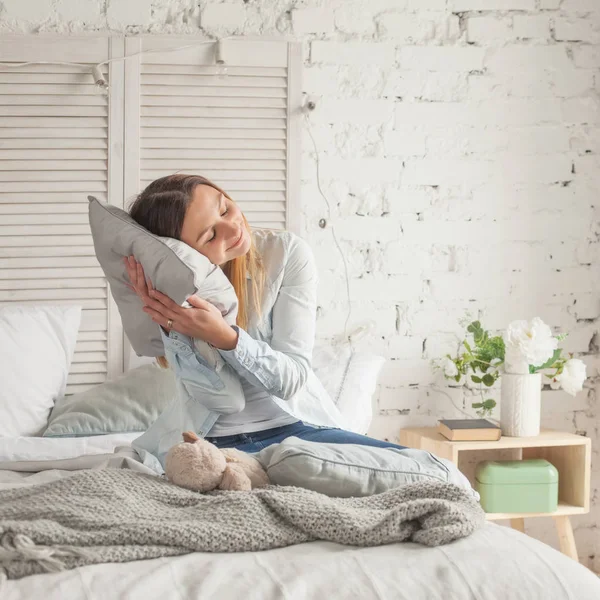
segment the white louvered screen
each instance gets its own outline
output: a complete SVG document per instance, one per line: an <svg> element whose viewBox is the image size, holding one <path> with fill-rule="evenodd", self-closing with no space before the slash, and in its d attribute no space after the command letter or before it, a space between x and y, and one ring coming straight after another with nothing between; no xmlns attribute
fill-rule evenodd
<svg viewBox="0 0 600 600"><path fill-rule="evenodd" d="M109 135L110 113L108 96L95 92L91 72L75 66L32 65L11 69L0 69L0 304L11 302L22 304L77 304L83 307L82 320L75 354L68 382L67 393L75 393L123 371L123 337L119 316L110 297L106 281L95 257L87 216L87 194L122 205L122 166L117 162L109 167ZM110 51L119 52L119 40L109 41L107 37L78 39L24 36L1 38L0 43L1 64L34 61L60 61L96 64L110 58ZM122 123L116 111L112 112L112 125L122 146ZM110 70L115 86L122 85L123 63L116 63L121 66ZM121 56L124 44L120 39Z"/></svg>
<svg viewBox="0 0 600 600"><path fill-rule="evenodd" d="M212 179L237 200L253 226L297 230L299 176L301 44L244 40L223 40L227 74L220 76L214 63L215 43L173 51L164 50L201 41L194 37L166 36L103 37L27 36L9 35L0 37L0 62L61 61L94 65L109 59L149 50L153 51L108 65L109 97L95 91L90 70L58 65L35 65L0 71L0 303L75 303L83 306L84 314L67 392L73 393L118 375L129 362L129 347L124 341L121 320L95 256L87 219L87 194L92 194L122 208L154 178L177 172L199 173Z"/></svg>
<svg viewBox="0 0 600 600"><path fill-rule="evenodd" d="M126 54L147 50L153 51L140 56L136 64L130 59L126 68L126 111L139 109L139 129L128 128L125 143L134 146L139 139L139 147L126 149L126 201L156 178L177 172L200 174L214 181L236 200L252 226L281 229L295 227L292 197L297 193L297 121L299 117L301 52L298 43L224 40L222 45L227 72L221 75L214 61L216 44L210 44L176 51L158 52L153 50L190 43L190 38L170 37L127 39ZM136 101L127 101L132 95Z"/></svg>

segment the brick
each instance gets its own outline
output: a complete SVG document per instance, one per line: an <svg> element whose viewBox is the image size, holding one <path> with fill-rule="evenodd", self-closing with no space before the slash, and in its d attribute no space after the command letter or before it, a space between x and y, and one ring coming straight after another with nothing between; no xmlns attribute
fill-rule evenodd
<svg viewBox="0 0 600 600"><path fill-rule="evenodd" d="M576 66L580 68L595 69L600 68L600 45L594 46L587 46L583 45L581 46L576 46L572 49L574 62Z"/></svg>
<svg viewBox="0 0 600 600"><path fill-rule="evenodd" d="M320 8L294 9L291 14L294 33L301 35L316 33L328 33L334 31L334 21L333 10L322 7Z"/></svg>
<svg viewBox="0 0 600 600"><path fill-rule="evenodd" d="M567 12L579 12L583 13L596 12L600 12L600 6L596 0L562 0L560 7L562 11Z"/></svg>
<svg viewBox="0 0 600 600"><path fill-rule="evenodd" d="M393 114L394 105L392 101L384 100L369 100L325 98L319 102L318 106L311 115L311 121L318 123L343 123L341 122L353 123L357 125L382 125L392 118Z"/></svg>
<svg viewBox="0 0 600 600"><path fill-rule="evenodd" d="M510 46L491 50L485 60L485 67L490 74L495 73L539 72L541 70L547 69L554 72L558 70L571 68L571 63L563 46Z"/></svg>
<svg viewBox="0 0 600 600"><path fill-rule="evenodd" d="M380 43L352 43L313 41L311 44L311 63L350 64L374 64L389 67L394 63L394 47L392 44Z"/></svg>
<svg viewBox="0 0 600 600"><path fill-rule="evenodd" d="M413 44L427 42L434 39L436 30L435 22L429 19L425 19L415 16L396 13L385 13L376 19L379 33L382 37L392 38L400 43Z"/></svg>
<svg viewBox="0 0 600 600"><path fill-rule="evenodd" d="M489 11L494 10L535 10L535 0L449 0L448 4L451 11L456 12L483 10Z"/></svg>
<svg viewBox="0 0 600 600"><path fill-rule="evenodd" d="M400 238L401 232L401 228L398 222L388 218L364 217L355 216L339 220L335 224L336 231L340 240L355 241L363 241L382 242L395 240Z"/></svg>
<svg viewBox="0 0 600 600"><path fill-rule="evenodd" d="M513 33L516 38L521 39L539 39L546 40L550 35L550 17L543 15L529 16L515 15L513 18Z"/></svg>
<svg viewBox="0 0 600 600"><path fill-rule="evenodd" d="M64 21L80 21L87 25L97 24L101 23L103 19L99 9L98 3L94 0L61 0L57 8L58 17Z"/></svg>
<svg viewBox="0 0 600 600"><path fill-rule="evenodd" d="M468 41L482 44L486 44L496 42L500 40L504 41L510 38L512 29L510 19L489 17L469 17L466 22L467 24L467 37Z"/></svg>
<svg viewBox="0 0 600 600"><path fill-rule="evenodd" d="M466 99L468 95L468 74L458 72L427 72L398 70L388 73L382 95L387 96L401 97L405 100L412 99L418 99L439 102L448 102Z"/></svg>
<svg viewBox="0 0 600 600"><path fill-rule="evenodd" d="M600 317L600 299L596 294L586 293L577 297L575 302L569 311L578 319L596 319Z"/></svg>
<svg viewBox="0 0 600 600"><path fill-rule="evenodd" d="M415 358L389 361L385 364L383 369L379 378L379 384L383 387L407 387L413 385L428 385L434 382L437 377L429 360Z"/></svg>
<svg viewBox="0 0 600 600"><path fill-rule="evenodd" d="M547 155L542 161L536 156L517 156L509 154L490 160L484 160L477 158L407 159L402 182L420 185L444 185L451 184L458 185L462 182L469 181L471 185L488 181L533 182L549 183L557 181L568 180L571 176L571 161L568 157L561 155Z"/></svg>
<svg viewBox="0 0 600 600"><path fill-rule="evenodd" d="M595 22L594 20L570 18L556 18L554 28L555 32L554 36L557 41L580 41L595 44L600 44L600 24Z"/></svg>
<svg viewBox="0 0 600 600"><path fill-rule="evenodd" d="M577 176L592 181L596 181L600 172L600 156L596 155L586 155L577 157L574 159L575 169Z"/></svg>
<svg viewBox="0 0 600 600"><path fill-rule="evenodd" d="M391 304L402 301L413 301L417 299L421 293L423 283L419 275L396 275L386 276L382 274L371 274L358 278L352 279L350 282L351 297L357 300L369 301L374 302L388 306Z"/></svg>
<svg viewBox="0 0 600 600"><path fill-rule="evenodd" d="M419 336L405 336L395 335L389 339L389 343L388 350L390 358L401 359L405 359L421 357L423 349L423 338Z"/></svg>
<svg viewBox="0 0 600 600"><path fill-rule="evenodd" d="M480 48L470 47L401 47L398 51L398 61L402 69L424 71L466 71L477 70L483 68L484 50Z"/></svg>
<svg viewBox="0 0 600 600"><path fill-rule="evenodd" d="M419 103L399 103L395 109L395 121L396 127L403 125L412 124L447 125L447 123L477 125L533 125L545 123L558 123L562 119L560 100L506 100L493 103L437 103L433 102Z"/></svg>
<svg viewBox="0 0 600 600"><path fill-rule="evenodd" d="M489 75L468 75L469 99L474 100L488 99L494 101L503 96L510 96L520 98L567 97L579 96L593 89L594 85L593 71L572 68L556 72L544 71L535 73L513 75L508 73Z"/></svg>
<svg viewBox="0 0 600 600"><path fill-rule="evenodd" d="M459 156L476 153L498 152L508 149L509 134L506 129L488 126L455 125L447 128L437 127L429 131L427 138L427 150L430 155Z"/></svg>
<svg viewBox="0 0 600 600"><path fill-rule="evenodd" d="M579 124L582 123L600 123L600 101L592 96L585 98L572 98L563 101L562 110L562 115L564 122L568 124L573 123Z"/></svg>
<svg viewBox="0 0 600 600"><path fill-rule="evenodd" d="M418 306L410 316L410 325L411 335L424 337L426 346L430 336L437 336L441 334L452 334L455 340L464 334L466 328L461 324L465 321L469 322L476 319L478 315L477 311L468 310L464 302L445 302L441 304L432 298L430 298ZM449 349L455 354L457 350L456 344ZM427 351L431 354L432 342L430 342Z"/></svg>
<svg viewBox="0 0 600 600"><path fill-rule="evenodd" d="M35 5L21 0L2 0L4 11L1 16L2 20L7 21L12 19L40 23L50 18L52 13L54 2L53 0L39 0L35 2Z"/></svg>
<svg viewBox="0 0 600 600"><path fill-rule="evenodd" d="M384 148L386 156L396 157L401 156L418 156L426 154L426 143L427 135L422 131L408 127L403 127L384 133Z"/></svg>
<svg viewBox="0 0 600 600"><path fill-rule="evenodd" d="M532 127L514 128L509 131L509 142L508 147L510 151L516 154L548 154L568 152L570 148L570 138L568 129L563 126L545 126L537 127Z"/></svg>
<svg viewBox="0 0 600 600"><path fill-rule="evenodd" d="M589 125L580 125L570 127L570 148L575 151L582 152L592 152L600 154L600 126Z"/></svg>
<svg viewBox="0 0 600 600"><path fill-rule="evenodd" d="M594 335L599 332L599 328L598 324L578 324L578 326L570 330L566 339L562 341L560 345L564 352L574 352L572 353L588 352L589 350L590 343Z"/></svg>
<svg viewBox="0 0 600 600"><path fill-rule="evenodd" d="M447 274L436 274L431 280L430 284L432 291L432 298L445 301L452 299L476 300L479 301L488 298L498 298L505 297L511 285L511 277L490 277L484 283L470 276L465 276L454 273Z"/></svg>
<svg viewBox="0 0 600 600"><path fill-rule="evenodd" d="M433 257L432 249L416 244L407 244L402 241L396 241L385 244L381 270L379 271L387 275L406 275L414 273L416 271L423 272L432 270L431 266ZM401 213L405 208L400 205L394 213Z"/></svg>
<svg viewBox="0 0 600 600"><path fill-rule="evenodd" d="M243 6L239 4L226 3L220 4L210 4L206 5L202 12L201 19L201 24L203 28L238 32L242 30L246 19L246 13ZM119 3L120 6L126 3ZM109 7L113 5L112 2Z"/></svg>
<svg viewBox="0 0 600 600"><path fill-rule="evenodd" d="M347 159L336 157L330 157L324 156L321 161L322 171L322 175L325 180L339 178L351 185L362 186L367 187L372 186L375 181L379 183L394 182L398 182L400 178L402 170L402 161L393 159L373 158Z"/></svg>
<svg viewBox="0 0 600 600"><path fill-rule="evenodd" d="M437 244L458 245L476 245L524 241L529 242L537 241L544 242L554 237L558 240L579 240L583 229L589 228L589 220L581 219L565 220L562 214L539 214L507 222L487 222L484 227L476 221L452 221L450 226L448 221L420 221L403 223L403 230L402 239L409 243L418 243L425 239L435 239Z"/></svg>
<svg viewBox="0 0 600 600"><path fill-rule="evenodd" d="M541 304L532 294L527 294L520 298L507 294L504 298L487 300L481 314L481 321L483 325L491 330L497 331L504 330L511 321L519 319L530 319L538 315L545 323L555 323L560 317L555 308L546 304ZM559 310L567 316L562 305Z"/></svg>
<svg viewBox="0 0 600 600"><path fill-rule="evenodd" d="M360 65L356 66L348 65L336 65L314 64L306 67L303 74L303 91L312 94L342 98L377 98L387 94L382 94L387 79L386 74L390 71L385 71L378 67Z"/></svg>
<svg viewBox="0 0 600 600"><path fill-rule="evenodd" d="M350 3L343 7L336 9L334 16L336 28L343 33L349 34L372 35L376 32L376 25L373 16L373 12L368 10L359 4Z"/></svg>
<svg viewBox="0 0 600 600"><path fill-rule="evenodd" d="M421 213L428 209L432 204L435 194L431 188L403 185L401 188L395 187L386 193L386 199L391 205L389 209L392 215L405 213ZM398 248L398 254L401 254L401 248ZM390 245L390 251L393 246Z"/></svg>

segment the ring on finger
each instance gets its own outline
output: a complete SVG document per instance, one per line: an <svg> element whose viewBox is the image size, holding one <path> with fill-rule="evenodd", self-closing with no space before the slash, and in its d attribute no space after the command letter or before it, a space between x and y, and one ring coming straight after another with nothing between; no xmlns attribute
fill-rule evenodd
<svg viewBox="0 0 600 600"><path fill-rule="evenodd" d="M168 329L172 329L173 325L173 321L172 319L168 319L167 323L167 327Z"/></svg>

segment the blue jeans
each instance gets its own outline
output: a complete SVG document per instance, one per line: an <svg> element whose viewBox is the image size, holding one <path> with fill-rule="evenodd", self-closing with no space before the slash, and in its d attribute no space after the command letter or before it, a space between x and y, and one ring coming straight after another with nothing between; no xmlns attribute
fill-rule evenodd
<svg viewBox="0 0 600 600"><path fill-rule="evenodd" d="M317 427L305 424L301 421L276 428L244 434L214 437L206 437L205 439L220 448L233 448L250 453L255 453L270 445L280 442L289 437L294 436L309 441L345 444L355 444L378 447L402 449L406 447L336 428L328 427Z"/></svg>

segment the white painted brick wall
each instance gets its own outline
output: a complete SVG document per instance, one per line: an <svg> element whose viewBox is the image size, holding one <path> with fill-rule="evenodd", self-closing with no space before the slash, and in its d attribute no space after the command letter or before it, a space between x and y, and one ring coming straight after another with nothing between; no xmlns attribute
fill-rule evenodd
<svg viewBox="0 0 600 600"><path fill-rule="evenodd" d="M475 391L460 387L435 389L428 360L456 347L462 318L479 318L492 329L502 329L512 319L540 316L558 331L571 331L564 347L583 356L590 376L583 393L574 399L558 391L543 391L543 426L587 433L593 439L593 513L573 519L580 557L600 571L600 540L596 532L600 517L600 439L598 432L600 381L600 285L600 229L598 203L600 180L600 6L599 0L306 0L295 3L278 0L112 0L108 3L91 0L1 0L0 32L104 32L287 36L304 40L304 90L321 98L310 120L321 155L322 184L332 204L332 220L350 268L353 325L368 317L376 323L374 333L361 342L362 347L384 354L389 359L382 374L372 435L397 439L400 426L433 425L438 417L459 417L457 406L469 411ZM317 222L327 213L315 183L315 166L310 138L303 132L302 233L313 247L321 271L319 335L326 338L342 332L347 310L342 264L328 228L320 229ZM541 521L531 525L532 533L555 545L555 537Z"/></svg>

